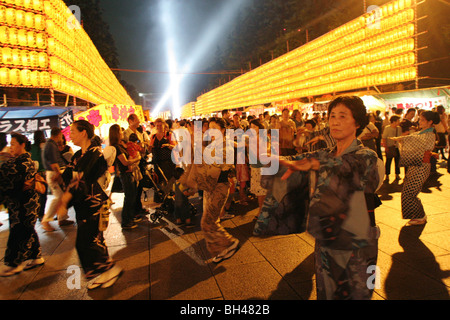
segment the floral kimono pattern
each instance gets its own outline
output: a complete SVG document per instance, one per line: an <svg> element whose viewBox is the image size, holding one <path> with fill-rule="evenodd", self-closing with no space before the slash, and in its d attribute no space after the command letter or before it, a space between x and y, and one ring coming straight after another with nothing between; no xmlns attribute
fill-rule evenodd
<svg viewBox="0 0 450 320"><path fill-rule="evenodd" d="M36 173L36 169L29 153L25 153L9 160L0 167L0 203L4 204L8 210L10 226L10 231L5 254L4 261L7 266L16 267L26 260L33 259L37 259L41 257L41 249L38 236L35 230L35 226L37 219L40 206L38 193L34 190L23 190L24 182L31 179Z"/></svg>
<svg viewBox="0 0 450 320"><path fill-rule="evenodd" d="M254 228L253 233L256 236L284 235L304 232L306 228L306 219L308 208L309 199L308 188L308 177L305 173L299 172L294 172L290 179L286 181L280 179L287 169L281 167L279 171L275 176L262 176L261 186L267 190L267 194Z"/></svg>
<svg viewBox="0 0 450 320"><path fill-rule="evenodd" d="M365 194L374 194L378 187L380 178L377 167L377 154L373 151L364 147L360 141L355 139L345 152L339 156L334 156L335 150L322 150L312 153L293 156L293 160L300 160L304 158L316 158L320 163L320 168L316 173L316 182L312 187L307 228L308 232L316 238L316 245L315 255L316 263L316 280L318 299L370 299L373 292L367 285L367 280L371 275L367 273L369 266L376 265L377 257L379 230L371 219L368 210Z"/></svg>
<svg viewBox="0 0 450 320"><path fill-rule="evenodd" d="M66 169L63 174L64 182L68 186L67 191L72 194L72 199L70 204L74 206L78 226L76 244L76 248L87 279L91 279L113 267L114 263L109 257L108 251L104 237L103 232L99 230L99 226L101 214L109 210L110 203L109 198L97 180L105 174L107 168L107 164L99 147L91 147L83 154L79 151L73 156L71 164Z"/></svg>

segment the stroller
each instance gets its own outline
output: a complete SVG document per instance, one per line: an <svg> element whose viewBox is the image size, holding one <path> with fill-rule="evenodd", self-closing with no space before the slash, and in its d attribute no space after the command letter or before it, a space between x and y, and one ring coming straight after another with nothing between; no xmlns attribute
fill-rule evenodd
<svg viewBox="0 0 450 320"><path fill-rule="evenodd" d="M147 168L145 168L145 173L141 182L143 184L143 188L154 189L154 202L162 204L156 208L154 212L150 214L150 218L151 222L156 223L162 218L169 215L174 213L174 204L175 200L173 191L169 190L170 186L169 182L160 167L156 163L152 161L147 163ZM190 211L192 216L195 216L197 213L197 209L190 203ZM155 170L159 171L160 175L156 174ZM159 177L164 178L161 182Z"/></svg>

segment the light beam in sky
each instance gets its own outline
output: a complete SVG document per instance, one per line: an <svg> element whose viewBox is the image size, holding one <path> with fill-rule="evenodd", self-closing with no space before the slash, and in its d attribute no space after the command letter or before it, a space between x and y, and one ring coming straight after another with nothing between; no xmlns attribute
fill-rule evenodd
<svg viewBox="0 0 450 320"><path fill-rule="evenodd" d="M161 0L160 4L161 14L161 21L164 28L167 41L166 45L167 55L169 60L170 78L169 88L165 92L152 112L152 116L156 116L172 97L172 106L171 111L175 118L179 118L181 114L180 95L180 89L182 82L186 76L197 64L201 62L205 54L209 53L214 43L223 33L229 26L233 18L246 0L232 0L224 1L221 9L216 11L216 15L212 16L209 24L205 26L204 33L199 35L195 48L189 54L189 58L180 70L178 67L178 61L175 52L175 40L182 35L176 34L173 27L176 22L176 14L174 8L170 8L170 4L175 2L165 0Z"/></svg>

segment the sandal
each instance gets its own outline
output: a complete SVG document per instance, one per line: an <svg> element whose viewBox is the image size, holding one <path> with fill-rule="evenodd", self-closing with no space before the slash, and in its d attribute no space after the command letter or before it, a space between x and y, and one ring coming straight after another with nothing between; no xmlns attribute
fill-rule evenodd
<svg viewBox="0 0 450 320"><path fill-rule="evenodd" d="M35 259L26 264L26 266L24 268L25 272L27 270L30 270L37 267L42 266L45 262L46 261L42 258L37 258L39 259Z"/></svg>
<svg viewBox="0 0 450 320"><path fill-rule="evenodd" d="M427 217L425 216L424 218L416 219L411 219L407 224L407 226L414 226L423 225L427 223Z"/></svg>
<svg viewBox="0 0 450 320"><path fill-rule="evenodd" d="M107 271L101 274L92 280L91 281L87 286L88 290L92 290L98 288L98 287L107 288L111 286L115 283L122 273L123 269L116 265L114 267Z"/></svg>
<svg viewBox="0 0 450 320"><path fill-rule="evenodd" d="M236 239L229 247L216 256L211 260L212 262L217 264L223 261L224 260L231 258L237 251L238 249L239 241Z"/></svg>

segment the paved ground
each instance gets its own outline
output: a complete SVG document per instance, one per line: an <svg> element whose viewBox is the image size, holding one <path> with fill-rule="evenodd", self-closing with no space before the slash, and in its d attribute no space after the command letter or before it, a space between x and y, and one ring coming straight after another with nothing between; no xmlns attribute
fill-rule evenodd
<svg viewBox="0 0 450 320"><path fill-rule="evenodd" d="M314 240L307 233L266 238L252 237L253 219L257 212L256 202L244 208L238 205L236 217L223 223L230 233L240 240L241 248L232 258L217 265L204 263L209 258L199 223L201 212L197 216L195 228L186 230L175 226L167 219L155 225L145 220L133 231L122 231L119 223L123 194L114 194L114 209L106 236L110 254L125 270L124 274L112 288L88 291L83 276L77 278L78 257L74 247L77 226L66 227L53 233L45 233L38 222L37 228L46 265L9 278L0 278L0 300L210 300L272 299L277 300L316 300L313 253ZM381 287L375 290L373 300L433 299L450 300L450 209L450 174L446 172L445 162L440 162L437 176L429 180L420 196L429 218L426 227L405 227L406 221L401 219L401 209L400 200L402 181L385 183L379 192L384 203L376 212L376 218L381 230L378 263L381 274ZM8 215L0 212L0 221L4 224L0 229L0 259L3 259L8 235ZM72 209L69 214L74 217Z"/></svg>

